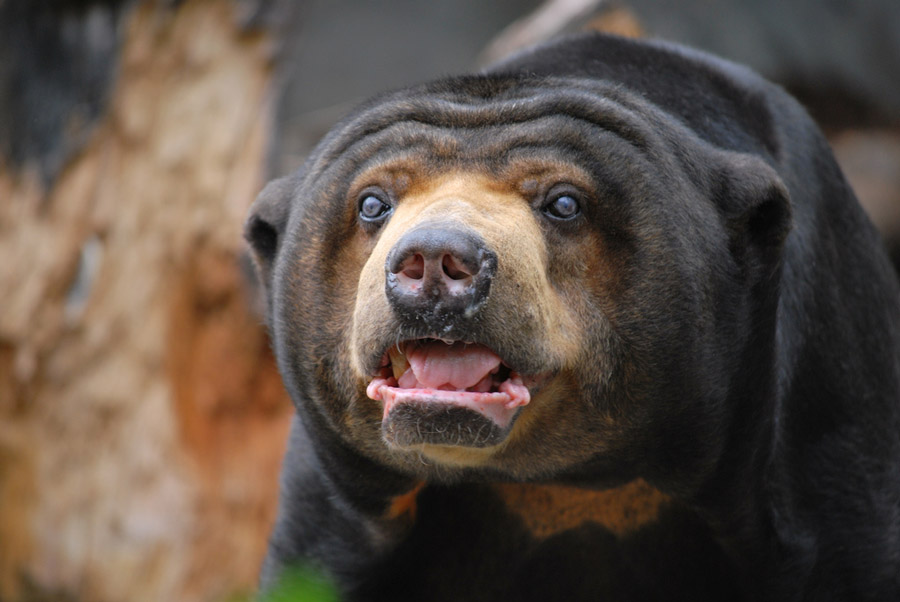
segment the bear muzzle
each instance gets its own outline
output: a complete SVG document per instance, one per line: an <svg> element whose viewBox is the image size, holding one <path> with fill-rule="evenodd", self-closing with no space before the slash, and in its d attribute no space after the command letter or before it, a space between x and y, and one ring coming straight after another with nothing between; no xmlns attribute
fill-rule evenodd
<svg viewBox="0 0 900 602"><path fill-rule="evenodd" d="M429 446L483 448L504 444L535 395L563 367L569 337L559 337L559 321L568 315L548 280L544 237L531 205L516 191L507 191L496 182L475 174L449 174L403 198L385 225L360 275L350 341L355 371L365 383L365 395L382 406L381 434L388 446L402 448Z"/></svg>
<svg viewBox="0 0 900 602"><path fill-rule="evenodd" d="M401 447L422 444L480 447L497 444L504 438L519 408L530 401L530 391L489 347L474 343L479 314L489 298L492 282L497 270L497 257L478 233L462 224L444 224L428 221L406 232L393 246L385 261L385 295L401 328L409 332L428 333L428 337L397 344L386 353L381 372L367 387L367 396L384 404L382 434L388 442Z"/></svg>

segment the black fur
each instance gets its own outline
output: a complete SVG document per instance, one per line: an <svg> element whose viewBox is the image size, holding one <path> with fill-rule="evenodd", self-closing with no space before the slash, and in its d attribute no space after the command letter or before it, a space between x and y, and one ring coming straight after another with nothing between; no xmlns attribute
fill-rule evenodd
<svg viewBox="0 0 900 602"><path fill-rule="evenodd" d="M857 203L820 132L792 98L745 69L680 47L585 34L527 52L481 74L445 80L378 97L360 108L326 137L299 173L266 190L255 205L247 227L270 298L270 326L282 374L299 410L284 467L282 503L262 581L268 588L291 563L312 562L334 576L348 600L897 600L900 592L900 290L877 235ZM374 243L359 232L347 190L355 175L385 159L411 156L435 170L466 169L501 174L511 153L567 161L591 173L593 190L582 221L542 230L553 255L546 278L570 303L583 323L584 348L577 358L557 359L538 332L489 301L479 324L482 340L523 373L551 369L567 376L566 399L544 401L556 406L482 466L445 465L384 443L379 412L350 371L348 333L361 265ZM640 477L672 498L657 520L621 537L591 523L543 539L533 536L490 488L493 482L557 482L588 488L608 488ZM391 515L390 502L423 482L415 515ZM601 254L607 270L578 271ZM377 368L383 347L374 347L366 369ZM386 322L381 338L400 337Z"/></svg>
<svg viewBox="0 0 900 602"><path fill-rule="evenodd" d="M128 0L60 0L33 2L22 0L11 0L0 3L0 116L0 154L16 168L31 163L37 167L45 185L51 185L67 159L85 143L94 125L105 109L117 65L115 60L121 43L120 35L121 23L131 4Z"/></svg>

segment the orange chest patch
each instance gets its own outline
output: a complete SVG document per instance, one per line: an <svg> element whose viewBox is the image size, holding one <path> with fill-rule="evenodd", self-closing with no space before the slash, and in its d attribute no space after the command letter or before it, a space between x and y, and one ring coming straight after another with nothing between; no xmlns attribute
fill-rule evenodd
<svg viewBox="0 0 900 602"><path fill-rule="evenodd" d="M417 507L417 498L419 494L425 486L425 482L420 482L411 490L392 499L388 507L386 515L388 519L396 519L404 517L414 521L416 517Z"/></svg>
<svg viewBox="0 0 900 602"><path fill-rule="evenodd" d="M616 489L597 491L561 485L499 484L494 488L512 513L520 517L531 532L538 538L545 538L564 531L576 528L585 523L594 523L604 527L616 535L621 537L645 524L656 520L662 507L671 499L639 478Z"/></svg>

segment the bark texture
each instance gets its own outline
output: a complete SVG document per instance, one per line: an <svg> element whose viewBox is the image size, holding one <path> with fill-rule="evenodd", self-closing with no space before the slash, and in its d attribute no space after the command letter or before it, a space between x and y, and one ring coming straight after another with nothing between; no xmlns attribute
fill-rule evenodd
<svg viewBox="0 0 900 602"><path fill-rule="evenodd" d="M281 385L242 265L241 223L246 209L261 186L269 125L273 43L269 34L242 26L233 3L223 0L171 3L148 1L133 5L121 19L121 51L106 108L83 145L70 156L48 188L42 170L31 162L0 164L0 492L0 601L25 599L47 591L91 601L216 600L254 586L277 496L277 474L291 410Z"/></svg>

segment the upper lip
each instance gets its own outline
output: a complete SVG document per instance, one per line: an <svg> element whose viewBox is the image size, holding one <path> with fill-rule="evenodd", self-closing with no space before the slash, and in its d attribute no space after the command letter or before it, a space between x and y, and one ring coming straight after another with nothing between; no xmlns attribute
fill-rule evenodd
<svg viewBox="0 0 900 602"><path fill-rule="evenodd" d="M378 347L378 351L369 356L366 365L366 371L373 376L378 375L388 363L389 349L396 348L405 353L408 344L426 341L441 341L449 345L457 343L472 344L481 344L491 349L503 359L505 365L509 365L503 355L489 343L466 336L453 336L454 333L427 333L423 334L417 333L408 334L404 332L388 341L383 341ZM462 335L466 335L469 333L458 333Z"/></svg>
<svg viewBox="0 0 900 602"><path fill-rule="evenodd" d="M418 337L403 340L392 344L382 352L377 368L373 371L373 375L378 375L386 367L390 366L392 361L391 352L395 350L405 357L409 345L420 342L439 341L449 346L459 343L466 345L472 345L481 344L476 341L466 340L451 339L436 337ZM501 356L501 366L512 369Z"/></svg>
<svg viewBox="0 0 900 602"><path fill-rule="evenodd" d="M432 340L444 341L451 344L455 343L478 344L488 348L500 358L503 367L522 376L528 382L533 382L556 372L560 367L542 361L546 354L531 353L514 342L507 342L501 337L493 337L485 328L484 337L468 331L439 333L434 331L424 332L411 332L404 329L380 340L366 360L363 368L370 378L381 375L383 368L390 365L388 351L394 346L404 352L410 343Z"/></svg>

